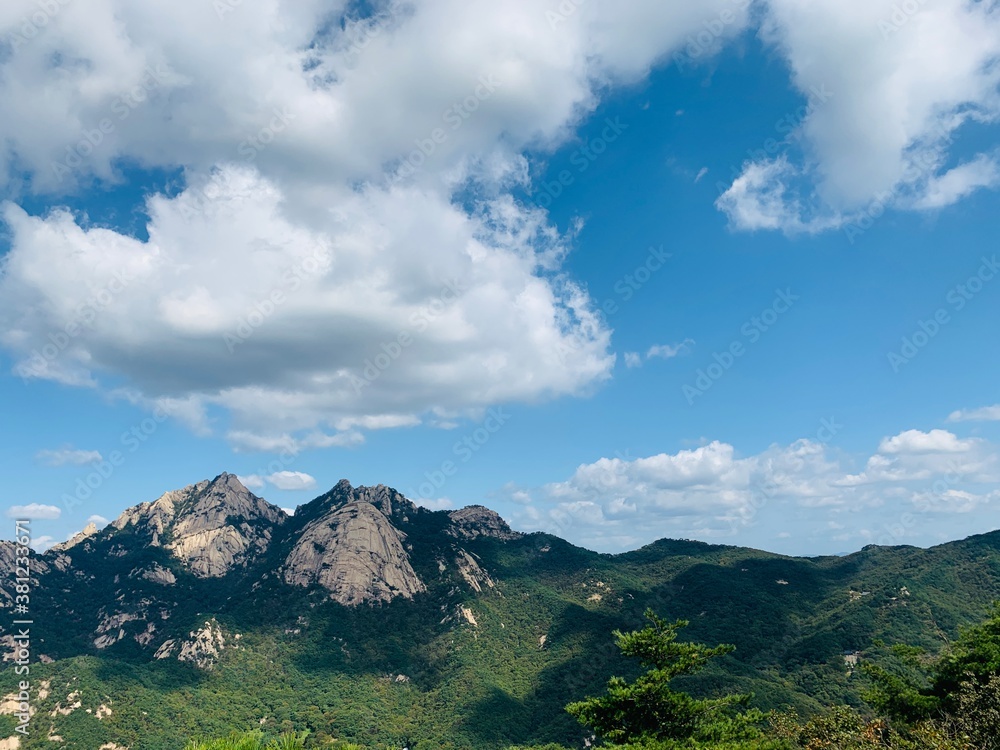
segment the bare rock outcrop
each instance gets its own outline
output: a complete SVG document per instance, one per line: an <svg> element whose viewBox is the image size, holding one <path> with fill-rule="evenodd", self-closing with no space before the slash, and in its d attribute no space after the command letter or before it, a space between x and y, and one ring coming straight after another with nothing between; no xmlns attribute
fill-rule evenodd
<svg viewBox="0 0 1000 750"><path fill-rule="evenodd" d="M120 612L111 615L104 615L96 630L96 637L93 642L96 649L105 649L123 639L127 635L124 627L127 623L142 620L142 616L136 613Z"/></svg>
<svg viewBox="0 0 1000 750"><path fill-rule="evenodd" d="M12 541L0 540L0 568L4 573L0 578L0 606L6 606L13 602L16 582L15 575L21 575L24 567L18 565L19 551L19 545ZM33 591L39 586L38 576L46 574L50 569L49 564L39 555L29 550L28 557L28 576L31 581L31 587Z"/></svg>
<svg viewBox="0 0 1000 750"><path fill-rule="evenodd" d="M213 620L208 620L200 630L190 632L188 638L183 640L170 639L164 642L155 653L154 658L159 659L165 659L173 656L176 651L177 660L192 663L200 669L211 670L226 646L225 637L219 624Z"/></svg>
<svg viewBox="0 0 1000 750"><path fill-rule="evenodd" d="M495 583L487 572L481 567L476 559L470 553L460 548L457 552L455 561L459 572L462 577L471 588L478 593L482 592L484 586L491 588L495 588Z"/></svg>
<svg viewBox="0 0 1000 750"><path fill-rule="evenodd" d="M473 505L448 513L451 523L446 532L452 536L462 539L474 539L478 537L485 537L503 540L510 540L520 538L523 534L513 531L507 523L497 512L480 505Z"/></svg>
<svg viewBox="0 0 1000 750"><path fill-rule="evenodd" d="M131 525L146 534L149 546L164 546L198 577L222 577L235 568L245 565L269 546L273 527L287 519L284 512L250 492L234 475L224 473L212 481L203 481L180 490L168 492L152 503L144 503L127 510L111 525L120 531Z"/></svg>
<svg viewBox="0 0 1000 750"><path fill-rule="evenodd" d="M395 490L385 485L378 485L370 487L364 486L353 487L347 479L341 479L325 497L329 500L338 501L338 505L344 505L350 502L365 502L374 506L388 518L404 518L409 514L415 512L418 508L410 500Z"/></svg>
<svg viewBox="0 0 1000 750"><path fill-rule="evenodd" d="M146 580L163 585L170 586L176 584L176 577L172 571L157 564L154 564L149 568L142 571L139 575Z"/></svg>
<svg viewBox="0 0 1000 750"><path fill-rule="evenodd" d="M403 543L406 536L392 525L383 509L366 500L357 500L331 510L305 527L287 558L282 573L284 580L291 585L304 586L318 584L330 592L331 598L347 606L356 606L363 603L387 602L397 597L411 598L417 593L425 591L425 586L413 570ZM391 497L372 495L361 493L362 497L391 502Z"/></svg>
<svg viewBox="0 0 1000 750"><path fill-rule="evenodd" d="M59 544L54 545L49 551L58 553L67 551L77 545L89 538L99 533L99 530L95 523L91 522L86 525L84 529L76 534L68 540Z"/></svg>

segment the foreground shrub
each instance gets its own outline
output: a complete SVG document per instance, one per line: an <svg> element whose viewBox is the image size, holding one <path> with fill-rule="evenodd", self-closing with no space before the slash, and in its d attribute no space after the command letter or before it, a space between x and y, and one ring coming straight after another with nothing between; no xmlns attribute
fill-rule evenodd
<svg viewBox="0 0 1000 750"><path fill-rule="evenodd" d="M229 737L207 741L192 740L183 750L304 750L307 733L298 734L286 733L275 739L268 741L260 730L243 733L233 733Z"/></svg>

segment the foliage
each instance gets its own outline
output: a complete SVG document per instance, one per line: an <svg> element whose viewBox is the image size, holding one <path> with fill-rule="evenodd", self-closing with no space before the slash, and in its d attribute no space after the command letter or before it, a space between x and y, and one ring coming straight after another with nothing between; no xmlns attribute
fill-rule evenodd
<svg viewBox="0 0 1000 750"><path fill-rule="evenodd" d="M978 750L1000 750L1000 675L992 674L988 678L971 677L961 685L955 697L953 712L944 721L955 736L964 738Z"/></svg>
<svg viewBox="0 0 1000 750"><path fill-rule="evenodd" d="M631 683L617 676L609 680L606 695L570 704L566 710L582 723L591 727L599 737L622 745L684 741L689 740L717 743L734 740L750 739L758 735L755 725L764 717L759 711L731 712L736 707L745 707L751 699L751 695L732 695L714 699L698 699L669 687L675 677L693 674L703 669L711 659L730 653L736 648L730 645L711 646L677 641L678 631L690 623L684 621L668 622L650 609L644 613L650 624L640 630L627 633L615 631L613 635L622 654L637 659L648 670Z"/></svg>
<svg viewBox="0 0 1000 750"><path fill-rule="evenodd" d="M1000 604L995 602L985 622L961 631L959 638L937 658L930 658L919 649L901 645L893 647L893 653L898 657L896 670L874 664L866 664L865 669L874 684L865 696L875 709L893 719L909 723L936 718L944 714L957 716L970 706L989 701L990 687L1000 670Z"/></svg>
<svg viewBox="0 0 1000 750"><path fill-rule="evenodd" d="M971 680L978 682L987 681L993 676L1000 673L1000 601L992 606L989 618L985 622L962 631L958 639L934 666L933 694L951 706L950 698L958 693L961 686Z"/></svg>
<svg viewBox="0 0 1000 750"><path fill-rule="evenodd" d="M958 710L935 704L905 720L896 718L920 696L935 696L935 675L929 668L949 639L954 639L952 681L971 665L981 688L950 692L987 715L990 655L978 637L964 635L1000 590L1000 532L931 549L873 548L845 557L792 559L753 550L667 540L624 555L598 555L542 533L508 541L441 539L442 518L430 512L412 515L404 529L414 565L429 591L412 600L350 610L264 575L282 561L265 559L222 579L196 579L163 550L121 534L113 547L95 539L92 554L74 547L72 569L54 570L32 596L38 649L56 662L32 665L32 684L51 680L50 694L34 705L67 749L93 750L110 741L137 750L179 750L189 737L223 737L235 728L258 727L270 735L310 729L307 748L329 747L335 739L369 748L402 747L402 738L415 737L414 748L497 750L514 745L580 747L583 731L564 705L604 690L612 674L631 684L641 673L606 634L643 628L646 608L690 621L685 637L700 643L733 643L737 650L674 678L669 688L705 702L729 693L753 694L752 709L795 709L804 723L838 705L853 706L865 724L875 718L863 707L862 692L876 686L862 670L846 667L843 652L861 652L863 665L873 660L914 689L892 711L871 706L899 732L972 733ZM166 638L184 638L206 618L214 616L226 632L227 646L213 671L202 671L173 659L153 660L150 653ZM140 613L140 619L123 623L124 638L108 648L95 649L93 632L103 613ZM475 592L455 570L456 547L472 553L496 584ZM173 571L178 582L169 588L132 573L154 564ZM913 658L878 647L878 639L908 642L922 650ZM17 678L9 664L0 668L0 696L16 691ZM22 750L52 747L45 726L21 744ZM76 689L84 706L69 715L52 713ZM142 647L134 638L155 623L157 641ZM477 628L455 614L462 605L475 612ZM99 705L110 705L114 714L96 719ZM66 595L78 588L86 580L86 596ZM747 706L734 704L722 711L743 712ZM775 734L770 742L794 742ZM952 724L942 724L946 707Z"/></svg>
<svg viewBox="0 0 1000 750"><path fill-rule="evenodd" d="M1000 677L981 656L990 654L994 643L996 608L985 623L963 630L955 644L938 657L930 657L920 649L900 646L885 650L885 661L866 670L873 675L873 707L906 707L917 674L922 680L926 698L957 663L983 666L980 676L969 672L947 702L942 701L932 718L874 715L843 705L801 719L793 713L771 713L767 729L759 728L761 712L745 710L746 696L698 699L672 688L671 681L708 669L712 662L733 652L730 646L711 647L676 640L684 621L669 622L647 610L645 628L630 632L614 631L617 650L647 668L633 680L612 679L604 696L571 704L570 710L597 729L620 750L1000 750ZM421 742L339 742L323 731L309 736L289 733L270 738L261 730L210 741L190 742L184 750L300 750L323 747L353 750L425 747ZM77 663L71 674L50 673L48 682L87 691L93 685L86 670L99 664L106 684L135 679L135 673L122 667L117 675L108 670L108 663L91 660ZM76 721L80 739L62 746L92 749L103 741L103 728L90 712L77 711L67 718ZM192 670L161 678L161 684L190 690ZM267 723L282 726L297 723L318 705L310 705L306 712L292 710L288 720ZM556 743L509 750L565 750L565 746ZM300 703L323 699L299 685ZM358 693L356 703L342 707L363 712L368 703ZM361 713L352 713L348 722L357 730ZM128 707L116 703L116 716L128 715ZM219 691L216 698L226 701L231 692ZM897 696L888 695L901 684L906 688ZM178 709L190 713L190 704L177 703ZM442 744L438 747L468 747L464 743ZM174 750L181 745L166 743L162 747ZM406 733L397 726L397 737ZM25 748L35 747L34 739Z"/></svg>
<svg viewBox="0 0 1000 750"><path fill-rule="evenodd" d="M307 733L286 733L275 739L268 741L263 733L259 730L245 733L233 733L226 738L209 741L191 741L184 750L304 750Z"/></svg>

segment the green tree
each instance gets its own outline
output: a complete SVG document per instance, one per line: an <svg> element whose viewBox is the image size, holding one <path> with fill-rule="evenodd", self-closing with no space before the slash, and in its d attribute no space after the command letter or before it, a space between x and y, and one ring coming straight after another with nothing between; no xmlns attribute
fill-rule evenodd
<svg viewBox="0 0 1000 750"><path fill-rule="evenodd" d="M567 711L605 740L618 744L685 741L689 740L717 742L751 739L760 735L756 725L765 717L758 711L738 711L734 709L746 706L752 695L732 695L714 699L698 699L669 687L675 677L697 673L712 659L732 652L736 648L731 645L708 646L701 644L677 641L678 631L690 623L682 620L670 623L648 609L645 614L650 623L641 630L625 633L613 632L618 647L625 656L637 658L647 671L631 683L619 677L610 679L605 695L569 704Z"/></svg>
<svg viewBox="0 0 1000 750"><path fill-rule="evenodd" d="M972 680L981 683L988 683L991 677L1000 674L1000 602L995 602L990 610L988 619L979 625L963 630L957 640L935 665L932 692L951 708L955 707L954 697L959 693L962 685Z"/></svg>
<svg viewBox="0 0 1000 750"><path fill-rule="evenodd" d="M865 664L864 670L872 680L872 688L865 695L865 699L880 713L892 719L912 724L924 720L958 715L968 710L968 706L991 699L987 697L974 698L981 693L983 697L992 695L987 688L1000 673L1000 602L993 605L987 620L980 624L963 630L957 640L937 659L929 658L921 649L903 645L892 646L898 666L893 670L878 664Z"/></svg>
<svg viewBox="0 0 1000 750"><path fill-rule="evenodd" d="M955 735L965 738L977 750L1000 750L1000 691L1000 675L994 675L987 681L983 682L974 677L962 684L954 701L954 708L945 723Z"/></svg>
<svg viewBox="0 0 1000 750"><path fill-rule="evenodd" d="M867 662L862 665L862 670L871 680L871 688L865 692L863 697L878 713L891 719L911 723L931 718L939 713L940 699L932 688L934 663L922 649L901 644L891 646L891 652L895 658L892 668L877 663Z"/></svg>

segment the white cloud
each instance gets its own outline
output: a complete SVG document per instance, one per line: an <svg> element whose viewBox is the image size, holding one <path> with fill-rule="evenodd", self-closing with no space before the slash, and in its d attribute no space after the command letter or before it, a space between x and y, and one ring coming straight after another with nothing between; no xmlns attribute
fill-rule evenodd
<svg viewBox="0 0 1000 750"><path fill-rule="evenodd" d="M56 450L41 450L36 455L37 459L47 465L55 467L66 465L78 466L101 461L103 456L97 451L72 449L69 445Z"/></svg>
<svg viewBox="0 0 1000 750"><path fill-rule="evenodd" d="M259 475L255 474L249 475L237 475L237 479L248 489L253 490L259 490L265 488L265 479Z"/></svg>
<svg viewBox="0 0 1000 750"><path fill-rule="evenodd" d="M837 482L842 486L878 485L917 481L927 482L943 476L949 487L962 483L978 483L1000 481L1000 453L987 441L975 438L960 439L951 432L939 429L926 432L911 429L882 440L877 453L870 457L863 472L846 476Z"/></svg>
<svg viewBox="0 0 1000 750"><path fill-rule="evenodd" d="M661 359L670 359L690 352L690 348L695 344L694 340L688 338L679 344L671 345L667 344L661 345L653 345L647 351L644 358L642 354L635 352L626 352L623 357L627 368L632 368L641 367L644 361L656 358Z"/></svg>
<svg viewBox="0 0 1000 750"><path fill-rule="evenodd" d="M36 503L9 507L6 513L8 518L17 519L48 520L55 520L61 517L61 507Z"/></svg>
<svg viewBox="0 0 1000 750"><path fill-rule="evenodd" d="M208 413L229 412L233 446L247 450L296 450L316 444L357 444L359 430L459 419L494 404L587 394L611 374L610 334L585 291L560 271L573 237L560 235L545 214L513 201L511 189L528 183L527 149L546 151L567 141L610 84L632 83L733 3L729 0L664 5L648 0L621 7L589 2L554 22L536 2L505 0L474 7L460 0L425 0L389 6L371 19L341 19L346 4L269 0L219 16L204 2L97 0L87 6L65 5L39 35L0 61L0 114L6 146L0 157L0 182L39 194L89 188L115 178L118 163L183 170L186 189L173 197L150 197L148 242L95 226L62 210L35 217L10 203L2 211L12 243L0 289L0 343L16 356L21 374L90 388L121 382L129 398L164 410L202 435L212 430ZM15 0L0 10L0 33L7 37L36 6L27 0ZM726 36L745 27L746 13L738 12ZM51 335L62 340L55 357L44 354ZM471 188L475 207L454 199Z"/></svg>
<svg viewBox="0 0 1000 750"><path fill-rule="evenodd" d="M430 193L407 188L331 197L352 230L304 231L287 222L278 190L245 170L238 176L251 198L227 191L209 210L219 215L190 221L182 216L187 193L174 200L153 199L149 243L144 244L101 229L82 230L67 213L36 219L9 205L6 214L15 236L2 286L8 345L17 342L28 366L40 341L119 269L131 280L97 316L86 336L72 340L46 374L69 384L118 374L151 400L182 391L188 412L221 405L234 415L232 441L236 447L297 450L301 443L354 444L359 436L350 428L413 425L426 413L463 414L497 403L581 393L610 374L609 335L584 292L565 277L538 272L548 253L562 254L563 240L542 225L541 213L520 211L509 199L493 202L472 218ZM481 365L491 357L502 357L505 366L489 371ZM276 292L283 303L254 312ZM228 269L226 273L207 273L206 262Z"/></svg>
<svg viewBox="0 0 1000 750"><path fill-rule="evenodd" d="M912 204L915 209L932 209L945 207L955 203L980 188L996 188L1000 183L1000 166L992 156L981 154L974 159L955 167L941 175L929 179L923 193Z"/></svg>
<svg viewBox="0 0 1000 750"><path fill-rule="evenodd" d="M37 553L42 554L60 542L59 540L49 535L44 535L33 539L30 546Z"/></svg>
<svg viewBox="0 0 1000 750"><path fill-rule="evenodd" d="M921 4L908 16L894 0L769 0L762 36L787 58L795 88L814 101L795 135L802 148L795 167L785 155L749 162L717 204L738 229L779 229L789 233L822 231L850 220L871 204L908 209L936 209L950 204L978 189L998 187L1000 176L994 153L981 153L953 168L951 149L967 123L995 122L1000 115L999 72L995 62L1000 52L1000 5L952 0Z"/></svg>
<svg viewBox="0 0 1000 750"><path fill-rule="evenodd" d="M274 473L266 477L267 482L281 490L296 491L303 491L315 489L317 485L316 479L310 475L302 472L292 471L287 470Z"/></svg>
<svg viewBox="0 0 1000 750"><path fill-rule="evenodd" d="M800 175L784 155L772 161L746 163L743 171L717 200L715 206L728 215L730 221L735 228L748 231L767 230L781 230L791 234L820 231L826 227L824 222L803 221L800 217L802 211L798 198L793 197L792 184Z"/></svg>
<svg viewBox="0 0 1000 750"><path fill-rule="evenodd" d="M786 446L774 445L757 454L740 458L732 445L716 441L696 448L638 458L605 458L580 466L570 478L528 491L509 484L503 491L514 503L512 517L519 528L546 530L600 550L618 550L664 537L728 537L758 522L758 514L788 514L798 508L813 508L817 529L845 530L852 511L863 511L862 519L889 501L902 505L900 513L961 513L997 503L1000 493L995 488L1000 478L1000 447L979 439L963 440L941 429L928 432L909 430L883 440L860 474L853 471L853 459L814 439L803 439Z"/></svg>
<svg viewBox="0 0 1000 750"><path fill-rule="evenodd" d="M286 452L294 455L307 448L352 447L364 443L364 435L354 430L332 434L314 431L305 433L300 438L287 433L259 433L248 430L232 430L227 435L228 441L237 452Z"/></svg>
<svg viewBox="0 0 1000 750"><path fill-rule="evenodd" d="M976 444L974 440L961 440L954 434L945 430L935 429L928 432L924 432L917 430L907 430L895 436L883 439L879 447L880 453L889 454L924 453L959 453L966 452Z"/></svg>
<svg viewBox="0 0 1000 750"><path fill-rule="evenodd" d="M296 509L292 508L286 508L284 507L280 509L289 516L294 516L295 512Z"/></svg>
<svg viewBox="0 0 1000 750"><path fill-rule="evenodd" d="M696 342L692 339L688 338L679 344L671 345L654 345L650 347L646 354L647 359L659 358L662 359L668 359L689 353L690 349Z"/></svg>
<svg viewBox="0 0 1000 750"><path fill-rule="evenodd" d="M110 520L102 516L94 514L87 518L87 523L94 523L98 528L102 528L106 526L110 523Z"/></svg>
<svg viewBox="0 0 1000 750"><path fill-rule="evenodd" d="M957 410L951 413L948 418L948 422L983 421L1000 421L1000 404L996 405L972 409Z"/></svg>

